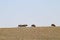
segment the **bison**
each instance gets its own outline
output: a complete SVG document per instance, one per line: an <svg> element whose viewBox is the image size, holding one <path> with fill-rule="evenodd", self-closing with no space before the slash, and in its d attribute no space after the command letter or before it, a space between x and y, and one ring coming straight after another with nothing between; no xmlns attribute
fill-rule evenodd
<svg viewBox="0 0 60 40"><path fill-rule="evenodd" d="M51 24L51 26L56 27L56 25L55 24Z"/></svg>
<svg viewBox="0 0 60 40"><path fill-rule="evenodd" d="M36 27L36 25L32 24L31 27Z"/></svg>

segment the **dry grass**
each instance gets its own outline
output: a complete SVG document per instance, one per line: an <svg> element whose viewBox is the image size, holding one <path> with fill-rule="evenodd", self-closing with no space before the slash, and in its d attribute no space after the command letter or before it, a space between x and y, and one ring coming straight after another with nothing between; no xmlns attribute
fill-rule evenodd
<svg viewBox="0 0 60 40"><path fill-rule="evenodd" d="M60 40L60 27L34 27L36 28L32 27L28 28L30 27L24 28L25 27L21 28L0 28L0 40Z"/></svg>

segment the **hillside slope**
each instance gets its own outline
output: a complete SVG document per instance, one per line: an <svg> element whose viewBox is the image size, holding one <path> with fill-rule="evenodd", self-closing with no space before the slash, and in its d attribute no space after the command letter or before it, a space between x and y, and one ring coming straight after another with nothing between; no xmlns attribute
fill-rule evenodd
<svg viewBox="0 0 60 40"><path fill-rule="evenodd" d="M25 27L21 28L0 28L0 40L60 40L60 27L34 27L36 28L30 27L31 28L27 27L23 28Z"/></svg>

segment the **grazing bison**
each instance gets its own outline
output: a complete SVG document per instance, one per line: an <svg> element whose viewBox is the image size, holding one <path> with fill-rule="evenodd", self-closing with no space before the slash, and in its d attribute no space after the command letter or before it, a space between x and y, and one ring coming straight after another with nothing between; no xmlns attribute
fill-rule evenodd
<svg viewBox="0 0 60 40"><path fill-rule="evenodd" d="M18 27L24 27L29 26L25 24L23 25L18 25Z"/></svg>
<svg viewBox="0 0 60 40"><path fill-rule="evenodd" d="M51 26L56 27L56 25L55 24L51 24Z"/></svg>
<svg viewBox="0 0 60 40"><path fill-rule="evenodd" d="M32 24L31 27L36 27L36 25Z"/></svg>

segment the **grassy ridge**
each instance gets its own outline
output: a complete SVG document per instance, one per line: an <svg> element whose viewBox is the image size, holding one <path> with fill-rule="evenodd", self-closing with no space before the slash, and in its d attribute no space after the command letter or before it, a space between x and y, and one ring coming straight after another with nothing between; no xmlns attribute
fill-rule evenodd
<svg viewBox="0 0 60 40"><path fill-rule="evenodd" d="M32 27L28 28L30 27L24 28L25 27L21 28L0 28L0 40L60 40L60 27L36 27L34 28Z"/></svg>

